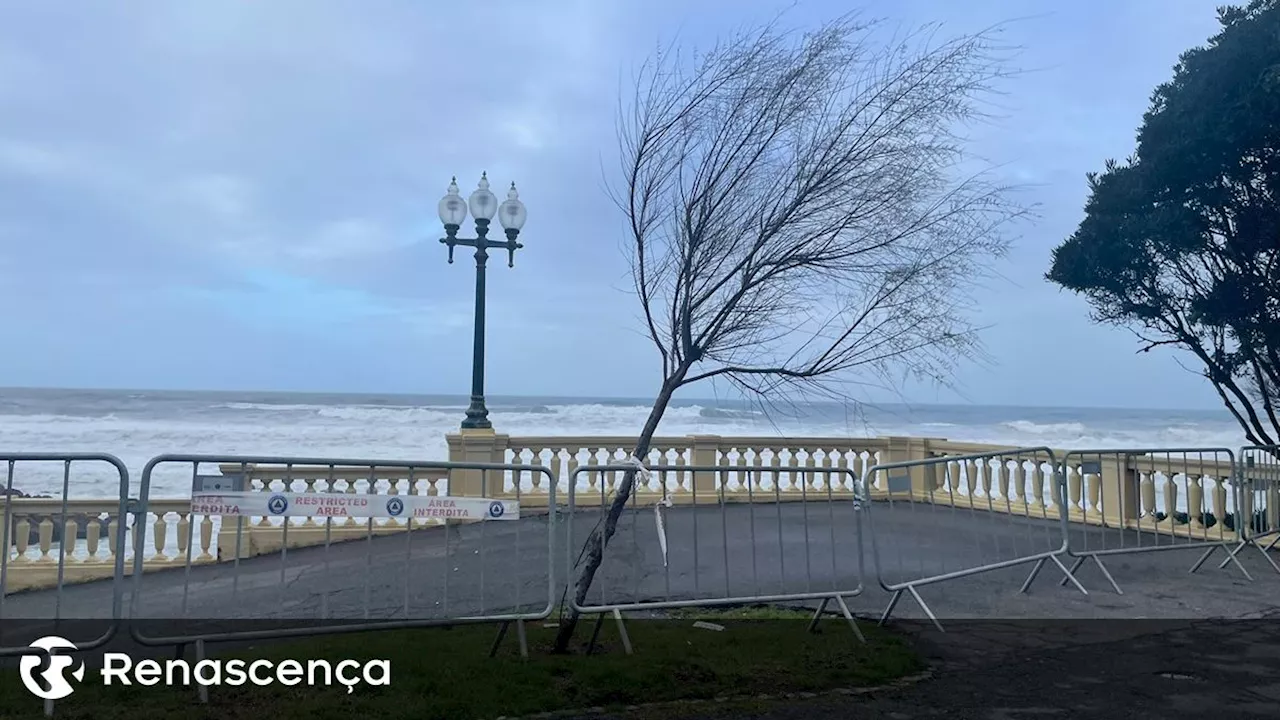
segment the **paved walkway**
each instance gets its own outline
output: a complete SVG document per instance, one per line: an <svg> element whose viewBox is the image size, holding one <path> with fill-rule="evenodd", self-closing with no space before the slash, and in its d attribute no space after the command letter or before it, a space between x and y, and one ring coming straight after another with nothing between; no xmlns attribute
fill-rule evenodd
<svg viewBox="0 0 1280 720"><path fill-rule="evenodd" d="M849 595L850 606L859 614L878 616L889 600L877 583L871 539L874 534L886 582L908 580L1016 558L1054 548L1056 523L938 509L874 506L872 527L859 528L851 505L775 505L732 505L725 508L674 508L666 511L667 560L665 565L651 508L628 513L621 523L589 600L595 604L639 599L741 597L836 589ZM516 611L535 612L560 602L567 575L566 541L577 549L599 517L598 510L583 511L552 526L547 516L437 528L303 549L231 563L144 573L136 599L129 581L123 600L140 619L426 619ZM1032 566L1027 564L920 587L919 592L943 621L960 618L1231 618L1280 606L1280 578L1252 548L1239 555L1255 579L1249 582L1236 568L1217 569L1222 550L1195 575L1187 573L1201 550L1181 550L1116 556L1105 562L1125 593L1118 596L1091 562L1076 574L1090 594L1059 585L1063 573L1048 563L1028 594L1017 593ZM65 587L58 610L64 618L108 618L111 605L110 581ZM9 595L1 609L5 619L54 617L54 590ZM1072 526L1078 540L1094 547L1153 542L1152 537ZM902 598L894 617L922 618L922 612L909 597ZM864 591L857 597L860 559L864 571ZM865 541L863 558L855 551L860 533Z"/></svg>

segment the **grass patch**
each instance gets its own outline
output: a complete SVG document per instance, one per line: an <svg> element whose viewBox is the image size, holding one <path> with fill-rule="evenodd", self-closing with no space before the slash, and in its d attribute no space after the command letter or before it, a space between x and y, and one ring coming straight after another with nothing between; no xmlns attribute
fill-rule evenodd
<svg viewBox="0 0 1280 720"><path fill-rule="evenodd" d="M581 621L574 654L549 655L555 629L529 623L530 659L520 659L513 626L496 658L486 656L497 628L477 626L329 636L226 651L220 658L284 660L389 660L392 669L390 686L357 685L349 695L345 687L273 686L209 687L209 705L198 703L197 687L103 687L96 670L90 667L74 695L57 702L57 717L101 720L151 718L226 720L350 718L468 720L602 706L610 708L654 702L825 690L878 684L921 670L922 664L905 639L865 622L861 627L869 643L861 644L840 616L825 618L817 633L807 633L808 612L767 609L704 610L671 612L665 619L629 620L627 626L636 654L625 656L612 620L606 620L595 655L584 655L594 619ZM42 702L25 690L14 667L0 671L0 719L41 718ZM723 632L692 627L697 619L725 626Z"/></svg>

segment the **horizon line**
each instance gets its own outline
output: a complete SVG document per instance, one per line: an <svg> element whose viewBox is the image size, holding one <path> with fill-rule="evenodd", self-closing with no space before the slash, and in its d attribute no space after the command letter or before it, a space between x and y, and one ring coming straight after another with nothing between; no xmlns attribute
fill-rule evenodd
<svg viewBox="0 0 1280 720"><path fill-rule="evenodd" d="M468 399L467 393L387 391L285 390L240 389L234 390L162 388L58 386L0 386L0 393L11 390L131 393L185 393L227 395L246 394L269 395L321 395L348 397L379 395L417 397L429 396ZM1220 412L1227 414L1224 408L1159 407L1060 405L1027 405L920 402L911 401L875 402L850 399L846 402L830 400L810 400L802 403L811 405L851 406L873 408L881 407L1008 408L1051 410L1098 410L1121 411L1127 410L1189 412ZM652 398L639 396L579 395L529 395L491 394L485 399L538 400L558 399L575 400L602 400L652 403ZM676 402L720 404L727 401L753 405L749 400L730 401L725 398L681 398Z"/></svg>

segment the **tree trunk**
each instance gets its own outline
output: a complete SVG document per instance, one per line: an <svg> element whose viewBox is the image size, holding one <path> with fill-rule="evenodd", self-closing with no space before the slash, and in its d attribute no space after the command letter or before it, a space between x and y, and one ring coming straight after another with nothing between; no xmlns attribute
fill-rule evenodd
<svg viewBox="0 0 1280 720"><path fill-rule="evenodd" d="M628 470L618 484L603 524L595 527L584 543L586 550L581 569L574 584L574 596L578 604L585 602L595 576L602 562L604 549L615 533L619 519L631 497L636 471ZM651 442L659 423L687 369L681 368L676 375L666 381L652 408L647 420L631 454L642 462L649 453ZM553 648L554 653L567 652L579 619L579 614L571 605L565 609Z"/></svg>

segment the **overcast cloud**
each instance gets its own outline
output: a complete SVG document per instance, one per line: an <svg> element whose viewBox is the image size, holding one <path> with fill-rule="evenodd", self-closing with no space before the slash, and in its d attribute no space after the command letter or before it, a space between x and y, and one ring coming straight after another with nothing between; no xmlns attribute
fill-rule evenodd
<svg viewBox="0 0 1280 720"><path fill-rule="evenodd" d="M606 197L602 179L616 165L615 116L620 86L651 50L675 37L703 44L741 25L768 19L791 3L547 0L438 3L424 0L0 3L0 385L465 393L469 384L472 273L469 256L447 265L434 207L454 174L465 195L486 170L497 192L516 181L530 214L514 269L490 262L489 387L493 393L644 396L653 392L657 356L642 337L619 240L621 217ZM1085 173L1129 152L1150 91L1169 76L1179 53L1215 32L1214 0L1006 1L919 0L867 4L867 13L912 25L936 20L957 33L1012 19L1009 41L1027 47L1019 64L1031 71L1008 86L1003 119L977 137L977 149L1017 181L1031 184L1042 215L999 270L1008 279L979 293L994 367L969 367L960 375L961 395L910 388L912 400L1052 405L1214 406L1212 392L1167 354L1135 356L1131 335L1090 325L1085 304L1042 281L1051 248L1074 229L1083 212ZM801 27L849 10L845 2L800 2L786 20Z"/></svg>

